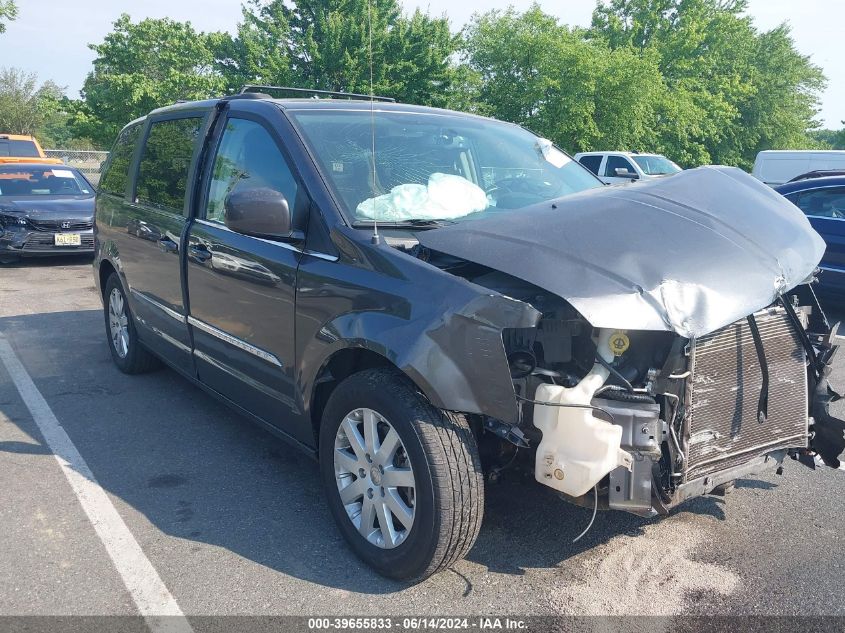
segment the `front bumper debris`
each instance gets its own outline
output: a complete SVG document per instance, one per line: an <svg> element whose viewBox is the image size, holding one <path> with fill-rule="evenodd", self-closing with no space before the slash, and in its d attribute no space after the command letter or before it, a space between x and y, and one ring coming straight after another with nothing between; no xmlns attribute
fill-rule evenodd
<svg viewBox="0 0 845 633"><path fill-rule="evenodd" d="M37 230L25 229L0 230L0 257L7 256L31 256L81 254L94 253L94 237L93 230L89 228L84 230L64 231ZM64 232L80 235L80 244L76 246L63 246L55 244L55 234Z"/></svg>
<svg viewBox="0 0 845 633"><path fill-rule="evenodd" d="M826 364L824 377L817 382L812 401L812 417L810 446L819 456L826 465L832 468L842 468L841 460L845 445L845 421L830 414L830 404L842 398L830 386L827 379L827 375L830 371L830 366ZM800 460L804 463L809 463L804 460Z"/></svg>

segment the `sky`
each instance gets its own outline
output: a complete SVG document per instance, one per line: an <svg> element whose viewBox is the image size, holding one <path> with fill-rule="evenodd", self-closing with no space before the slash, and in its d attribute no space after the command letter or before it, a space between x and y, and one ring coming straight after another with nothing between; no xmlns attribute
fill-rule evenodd
<svg viewBox="0 0 845 633"><path fill-rule="evenodd" d="M40 81L50 79L65 87L69 96L76 97L95 57L86 44L101 42L114 20L125 11L136 21L145 17L168 17L181 21L189 20L200 31L233 31L241 16L241 0L73 0L18 0L19 18L7 26L7 32L0 36L0 65L17 67L38 74ZM826 127L840 129L845 115L845 65L842 61L842 26L845 22L845 2L839 0L751 0L749 10L759 29L768 30L786 21L790 23L797 48L825 70L828 80L827 90L822 94L819 118ZM409 12L419 7L434 15L448 14L453 30L457 31L476 12L506 8L509 4L523 11L533 0L466 0L456 3L452 0L399 0ZM539 0L543 10L558 17L565 23L585 26L589 24L595 0Z"/></svg>

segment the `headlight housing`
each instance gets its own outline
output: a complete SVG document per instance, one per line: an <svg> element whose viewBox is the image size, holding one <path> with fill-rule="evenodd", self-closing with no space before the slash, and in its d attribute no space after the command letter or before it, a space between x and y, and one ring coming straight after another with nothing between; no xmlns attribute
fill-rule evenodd
<svg viewBox="0 0 845 633"><path fill-rule="evenodd" d="M21 228L27 224L26 216L0 213L0 226L9 229Z"/></svg>

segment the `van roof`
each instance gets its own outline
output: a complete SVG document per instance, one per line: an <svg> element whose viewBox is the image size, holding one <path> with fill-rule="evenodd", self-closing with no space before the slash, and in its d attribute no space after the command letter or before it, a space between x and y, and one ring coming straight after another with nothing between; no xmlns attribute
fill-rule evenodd
<svg viewBox="0 0 845 633"><path fill-rule="evenodd" d="M363 99L323 98L289 98L251 97L251 100L258 100L273 103L283 109L325 109L348 110L364 110L369 111L373 106L376 111L389 111L411 113L436 113L473 118L484 118L476 115L438 108L426 106L380 101L371 102ZM210 109L222 100L236 100L240 95L199 101L190 101L180 102L153 110L148 116L185 110ZM146 117L141 117L138 121Z"/></svg>
<svg viewBox="0 0 845 633"><path fill-rule="evenodd" d="M318 110L354 110L369 111L373 106L376 112L392 111L413 114L438 114L478 119L493 120L488 117L440 108L392 102L363 100L359 99L303 98L289 98L281 99L251 93L250 99L274 103L282 110L303 110L307 109ZM226 97L194 101L182 101L155 109L150 112L127 123L122 129L124 130L134 125L142 123L150 116L186 111L209 110L213 108L222 100L233 100L241 98L239 94ZM497 120L498 122L511 125L515 124Z"/></svg>

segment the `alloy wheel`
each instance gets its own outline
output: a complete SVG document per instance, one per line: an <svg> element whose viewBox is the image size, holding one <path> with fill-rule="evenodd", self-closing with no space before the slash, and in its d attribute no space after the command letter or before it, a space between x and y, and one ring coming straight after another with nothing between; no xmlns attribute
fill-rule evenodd
<svg viewBox="0 0 845 633"><path fill-rule="evenodd" d="M394 549L407 538L413 526L415 511L415 477L406 449L394 427L379 412L366 408L357 408L345 416L337 431L334 446L334 463L335 477L341 500L348 516L360 534L371 544L384 549Z"/></svg>
<svg viewBox="0 0 845 633"><path fill-rule="evenodd" d="M129 341L128 320L124 298L121 292L117 288L113 288L110 294L108 310L110 333L113 347L120 358L125 358L129 350Z"/></svg>

